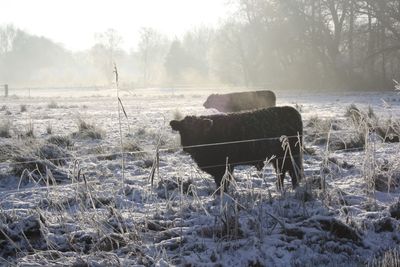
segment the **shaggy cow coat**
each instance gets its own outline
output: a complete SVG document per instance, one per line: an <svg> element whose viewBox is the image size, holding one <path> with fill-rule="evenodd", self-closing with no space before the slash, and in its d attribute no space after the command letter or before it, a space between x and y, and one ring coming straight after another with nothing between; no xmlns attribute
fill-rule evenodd
<svg viewBox="0 0 400 267"><path fill-rule="evenodd" d="M266 90L262 91L243 92L224 94L213 94L209 96L203 106L208 109L209 108L214 108L221 112L226 112L224 113L242 111L258 109L267 108L276 106L276 95L271 91Z"/></svg>
<svg viewBox="0 0 400 267"><path fill-rule="evenodd" d="M266 160L273 164L278 177L277 184L278 188L282 187L286 171L291 176L293 188L297 186L302 176L302 139L303 129L301 116L297 110L291 107L285 106L258 110L251 112L212 115L208 116L188 116L180 121L174 120L169 123L173 130L179 131L183 150L190 154L201 170L206 172L214 177L217 187L221 187L221 182L226 170L226 159L232 174L236 165L253 165L260 171L263 167ZM287 136L287 140L283 140L282 136Z"/></svg>

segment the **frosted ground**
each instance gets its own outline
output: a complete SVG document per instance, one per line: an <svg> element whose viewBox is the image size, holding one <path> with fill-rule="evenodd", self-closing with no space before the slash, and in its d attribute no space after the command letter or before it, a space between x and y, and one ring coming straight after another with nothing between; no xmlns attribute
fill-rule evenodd
<svg viewBox="0 0 400 267"><path fill-rule="evenodd" d="M179 145L179 135L169 128L169 120L187 115L215 114L216 110L205 110L201 105L213 90L167 89L121 90L120 94L126 115L121 111L119 120L115 90L69 89L31 90L29 98L27 90L12 91L9 98L0 98L0 124L3 129L9 127L10 138L0 138L0 264L5 265L34 266L167 266L171 265L204 266L362 266L376 258L380 259L386 251L392 251L400 245L399 222L400 214L399 191L400 180L399 143L393 141L388 125L396 129L400 111L400 96L395 91L383 93L317 93L277 92L277 105L293 105L301 112L305 128L305 155L304 159L305 179L298 190L292 191L288 178L283 193L276 190L274 173L270 165L258 173L254 167L243 166L235 170L236 183L230 186L228 194L221 197L214 194L215 186L213 179L201 171ZM348 114L350 104L355 104L362 115L355 119ZM387 130L386 143L376 131L370 131L367 126ZM122 168L120 125L126 167Z"/></svg>

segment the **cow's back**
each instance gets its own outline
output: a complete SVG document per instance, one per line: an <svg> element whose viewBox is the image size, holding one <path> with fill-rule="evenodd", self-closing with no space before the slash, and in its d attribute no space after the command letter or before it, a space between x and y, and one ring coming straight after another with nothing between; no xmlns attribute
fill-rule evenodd
<svg viewBox="0 0 400 267"><path fill-rule="evenodd" d="M301 116L297 110L291 107L286 106L284 107L275 107L257 110L251 112L233 113L227 115L221 114L207 116L203 116L200 118L207 118L213 120L213 126L209 134L209 138L215 141L224 140L244 140L252 138L274 137L284 135L296 135L299 131L302 135L302 123Z"/></svg>
<svg viewBox="0 0 400 267"><path fill-rule="evenodd" d="M275 94L271 91L267 90L262 91L238 92L219 95L211 95L203 105L207 108L214 108L222 112L236 112L253 110L258 109L267 108L276 106L276 98Z"/></svg>
<svg viewBox="0 0 400 267"><path fill-rule="evenodd" d="M221 114L201 117L213 120L213 126L207 134L207 138L203 140L203 143L208 145L187 150L200 165L207 166L219 165L224 164L227 158L230 163L237 164L241 163L249 165L254 161L264 160L273 156L278 157L284 156L284 152L280 138L282 136L287 136L292 149L293 156L300 153L297 135L302 136L302 122L301 117L297 110L291 107L274 107L271 108L241 113L233 113L225 115Z"/></svg>

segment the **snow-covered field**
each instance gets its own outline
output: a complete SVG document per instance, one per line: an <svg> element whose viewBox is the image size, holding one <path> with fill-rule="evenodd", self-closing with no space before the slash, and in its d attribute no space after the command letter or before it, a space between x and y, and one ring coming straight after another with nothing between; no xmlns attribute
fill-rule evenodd
<svg viewBox="0 0 400 267"><path fill-rule="evenodd" d="M266 166L260 174L254 167L243 166L234 171L236 183L231 185L227 195L214 195L215 185L212 177L200 171L188 155L182 151L178 134L170 129L169 121L187 115L213 114L218 111L204 109L202 103L215 90L171 89L121 90L120 94L124 109L118 116L116 90L32 90L28 98L26 90L6 98L0 98L0 137L0 146L0 264L26 266L170 266L362 266L399 246L400 193L400 146L392 135L399 129L400 97L396 92L378 93L335 93L277 92L277 105L294 105L302 114L305 132L304 180L299 189L291 190L290 180L286 179L284 192L277 191L275 184L276 177L271 166ZM356 118L347 115L351 104L355 104L362 114ZM126 153L122 159L120 129L122 133L122 146ZM382 141L382 131L387 133L387 143ZM155 160L157 147L159 161Z"/></svg>

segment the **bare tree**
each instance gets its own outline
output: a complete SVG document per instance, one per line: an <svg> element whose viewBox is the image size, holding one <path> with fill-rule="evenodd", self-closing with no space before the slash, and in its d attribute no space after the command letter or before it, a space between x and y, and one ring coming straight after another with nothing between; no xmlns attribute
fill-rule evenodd
<svg viewBox="0 0 400 267"><path fill-rule="evenodd" d="M169 41L166 37L154 29L150 28L142 28L140 34L140 38L138 46L139 60L142 71L143 86L148 86L150 81L154 79L160 80L161 76L160 72L164 63L164 59L168 50Z"/></svg>
<svg viewBox="0 0 400 267"><path fill-rule="evenodd" d="M14 40L17 34L17 29L11 24L7 24L9 25L0 26L0 55L5 54L10 51L11 51L13 43Z"/></svg>
<svg viewBox="0 0 400 267"><path fill-rule="evenodd" d="M92 55L97 63L100 64L101 68L109 83L113 82L113 67L116 62L116 58L118 54L121 50L120 51L120 46L122 42L122 38L118 32L114 29L111 28L102 33L95 34L95 39L97 40L97 44L93 46L92 51Z"/></svg>

